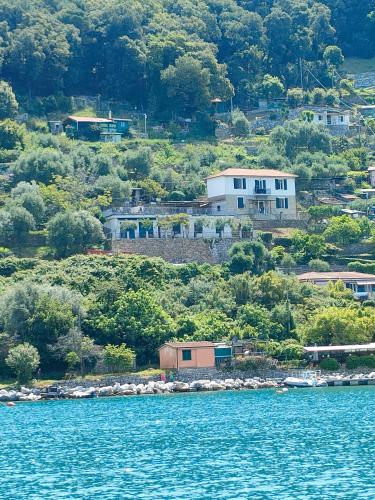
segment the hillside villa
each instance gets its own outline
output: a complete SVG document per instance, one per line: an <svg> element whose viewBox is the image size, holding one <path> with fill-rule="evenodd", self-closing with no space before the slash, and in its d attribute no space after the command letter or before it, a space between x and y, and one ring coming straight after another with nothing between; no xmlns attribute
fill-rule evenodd
<svg viewBox="0 0 375 500"><path fill-rule="evenodd" d="M335 283L338 281L342 281L348 289L352 290L356 298L361 299L369 299L375 297L375 275L371 274L356 272L344 271L342 272L309 272L298 275L297 277L300 282L309 282L319 286L325 286L330 282Z"/></svg>
<svg viewBox="0 0 375 500"><path fill-rule="evenodd" d="M137 189L137 199L120 207L112 207L104 211L106 219L104 226L107 233L112 239L127 238L161 238L170 236L184 238L231 238L235 236L244 236L241 226L241 222L252 220L292 220L297 219L295 180L297 176L291 173L267 169L249 169L229 168L221 172L211 175L206 179L207 193L206 197L198 200L191 201L142 203ZM187 218L184 224L175 223L173 228L165 229L160 229L158 222L162 218L177 214L186 214ZM239 226L235 230L231 220L241 221ZM223 227L217 227L224 222Z"/></svg>

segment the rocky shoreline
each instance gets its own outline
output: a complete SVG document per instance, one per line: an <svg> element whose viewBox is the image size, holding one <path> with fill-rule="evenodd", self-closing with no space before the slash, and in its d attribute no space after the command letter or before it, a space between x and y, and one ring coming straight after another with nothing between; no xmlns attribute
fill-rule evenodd
<svg viewBox="0 0 375 500"><path fill-rule="evenodd" d="M283 387L285 377L264 377L254 376L250 378L220 378L202 379L186 381L178 380L171 382L166 382L159 380L149 380L142 382L134 382L112 381L106 385L99 381L94 385L78 385L71 381L44 388L31 388L23 387L19 390L0 390L0 402L11 404L18 401L34 401L60 399L86 399L98 397L127 396L180 393L237 390L275 389ZM328 386L353 385L375 385L375 372L369 373L341 373L327 374L323 376Z"/></svg>
<svg viewBox="0 0 375 500"><path fill-rule="evenodd" d="M190 383L179 381L170 382L156 381L149 381L145 383L127 383L123 384L117 383L107 386L93 386L89 387L79 386L72 387L68 386L54 386L44 389L22 387L20 390L0 390L0 402L35 401L57 399L85 399L97 397L128 396L178 393L204 391L247 390L251 390L268 388L276 388L282 385L280 381L269 379L264 379L257 377L250 379L245 379L203 380L196 380Z"/></svg>

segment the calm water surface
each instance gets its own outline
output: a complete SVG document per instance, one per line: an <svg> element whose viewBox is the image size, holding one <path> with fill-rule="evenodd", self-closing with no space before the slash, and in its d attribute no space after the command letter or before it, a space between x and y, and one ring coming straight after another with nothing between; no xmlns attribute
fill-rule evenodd
<svg viewBox="0 0 375 500"><path fill-rule="evenodd" d="M17 404L15 408L0 407L0 499L98 499L102 500L113 499L276 499L348 499L375 499L375 387L290 390L286 395L277 395L271 390L153 396Z"/></svg>

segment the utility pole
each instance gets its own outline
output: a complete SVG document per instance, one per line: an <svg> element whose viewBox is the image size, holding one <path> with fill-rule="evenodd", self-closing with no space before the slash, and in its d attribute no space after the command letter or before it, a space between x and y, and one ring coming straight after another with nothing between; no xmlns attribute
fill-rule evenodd
<svg viewBox="0 0 375 500"><path fill-rule="evenodd" d="M302 59L300 56L299 60L300 70L300 84L302 90L303 88L303 66Z"/></svg>
<svg viewBox="0 0 375 500"><path fill-rule="evenodd" d="M147 114L144 114L144 133L146 139L147 137Z"/></svg>

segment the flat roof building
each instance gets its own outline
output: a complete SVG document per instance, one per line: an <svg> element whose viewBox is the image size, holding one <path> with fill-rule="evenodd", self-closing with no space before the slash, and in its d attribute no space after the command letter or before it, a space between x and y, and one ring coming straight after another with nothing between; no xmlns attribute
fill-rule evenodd
<svg viewBox="0 0 375 500"><path fill-rule="evenodd" d="M362 299L372 298L375 294L375 275L366 273L346 271L340 272L309 272L298 275L297 278L300 282L309 282L319 286L325 286L330 282L334 282L341 281L345 284L346 288L351 289L356 297Z"/></svg>
<svg viewBox="0 0 375 500"><path fill-rule="evenodd" d="M357 354L368 354L375 353L375 343L369 343L367 344L338 345L318 346L317 345L311 346L305 346L304 349L305 354L309 356L311 360L317 362L322 358L332 356L341 358L354 353Z"/></svg>

